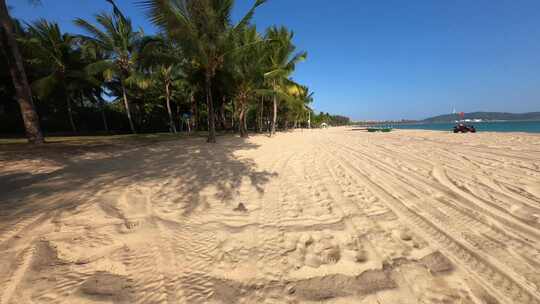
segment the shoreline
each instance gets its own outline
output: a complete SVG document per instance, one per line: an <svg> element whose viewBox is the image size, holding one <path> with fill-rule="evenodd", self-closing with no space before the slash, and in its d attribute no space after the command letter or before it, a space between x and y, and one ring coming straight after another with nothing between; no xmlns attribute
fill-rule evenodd
<svg viewBox="0 0 540 304"><path fill-rule="evenodd" d="M540 121L507 121L503 122L467 122L464 124L469 124L475 126L478 132L486 132L509 133L517 132L524 133L540 133ZM400 126L399 125L395 128L400 129L413 130L415 129L428 130L437 130L443 128L451 130L455 123L451 122L445 123L436 123L414 124L407 124Z"/></svg>
<svg viewBox="0 0 540 304"><path fill-rule="evenodd" d="M495 134L516 135L522 135L526 136L529 135L536 136L540 136L540 132L533 132L513 131L478 131L474 134L471 134L472 136L480 134ZM404 131L421 132L428 132L447 133L454 134L452 130L447 130L449 131L443 130L421 129L416 129L402 128L394 127L392 132ZM360 133L364 132L362 131L364 130L356 130ZM352 129L349 131L357 131ZM460 134L458 135L466 135L464 134L458 133ZM333 127L336 128L338 127Z"/></svg>

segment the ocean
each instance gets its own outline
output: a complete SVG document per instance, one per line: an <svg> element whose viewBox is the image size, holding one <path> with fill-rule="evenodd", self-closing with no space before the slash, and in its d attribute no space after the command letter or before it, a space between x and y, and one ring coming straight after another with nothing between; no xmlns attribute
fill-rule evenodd
<svg viewBox="0 0 540 304"><path fill-rule="evenodd" d="M478 132L519 132L536 133L540 133L540 121L507 121L503 122L490 122L466 123L471 124L475 127ZM394 125L395 128L400 129L418 129L429 130L448 131L452 131L455 123L428 123L424 124L404 125Z"/></svg>

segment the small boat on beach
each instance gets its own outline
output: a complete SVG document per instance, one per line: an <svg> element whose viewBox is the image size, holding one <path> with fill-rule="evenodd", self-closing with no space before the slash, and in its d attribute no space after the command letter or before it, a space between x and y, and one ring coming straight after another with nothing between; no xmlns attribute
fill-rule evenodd
<svg viewBox="0 0 540 304"><path fill-rule="evenodd" d="M372 128L367 128L367 131L370 132L390 132L394 129L393 128L385 127L370 127Z"/></svg>

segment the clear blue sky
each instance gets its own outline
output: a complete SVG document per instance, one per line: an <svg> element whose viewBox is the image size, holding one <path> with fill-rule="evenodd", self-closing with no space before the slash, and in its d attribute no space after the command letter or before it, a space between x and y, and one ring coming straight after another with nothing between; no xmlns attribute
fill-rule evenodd
<svg viewBox="0 0 540 304"><path fill-rule="evenodd" d="M256 14L255 21L261 31L270 24L286 25L295 31L297 46L309 52L309 60L299 65L294 77L296 81L306 84L315 92L315 109L345 115L357 119L413 119L451 112L453 108L467 112L479 110L517 112L540 111L540 0L409 0L342 0L338 1L316 0L269 0ZM58 21L64 30L72 32L79 31L71 22L75 17L92 18L93 14L101 10L111 10L105 0L42 0L43 6L30 6L27 0L7 0L15 17L28 21L41 17ZM122 10L149 33L156 31L145 19L142 10L135 5L136 0L116 0ZM236 0L235 18L247 9L252 1Z"/></svg>

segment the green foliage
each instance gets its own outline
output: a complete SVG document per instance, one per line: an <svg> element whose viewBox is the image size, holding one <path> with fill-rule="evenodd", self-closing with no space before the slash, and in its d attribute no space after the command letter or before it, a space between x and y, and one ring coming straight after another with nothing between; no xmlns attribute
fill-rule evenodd
<svg viewBox="0 0 540 304"><path fill-rule="evenodd" d="M255 13L266 1L256 0L238 23L233 24L231 18L234 0L139 0L149 19L161 30L157 35L149 36L134 27L131 21L112 0L105 0L112 4L112 13L98 13L93 22L78 18L73 22L85 32L84 36L63 33L57 23L40 20L24 25L16 22L15 27L25 62L25 68L35 96L36 104L45 130L49 132L70 130L66 119L68 111L77 124L79 132L92 132L108 129L119 132L137 129L142 132L186 129L181 117L189 117L190 128L205 129L209 124L203 120L214 121L213 114L218 127L226 130L235 129L247 134L247 130L267 130L272 116L272 99L277 101L277 122L281 128L306 126L310 117L313 127L325 121L333 126L348 123L348 118L323 114L316 115L311 108L315 96L309 88L295 82L292 77L297 65L308 57L306 52L296 50L293 31L283 27L273 26L260 33L251 21ZM13 89L6 69L2 69L0 89L0 119L9 123L2 126L1 132L18 132L22 130L20 119L7 120L1 117L19 117L16 106ZM5 58L0 56L0 67L7 65Z"/></svg>
<svg viewBox="0 0 540 304"><path fill-rule="evenodd" d="M86 87L92 85L93 79L83 71L85 63L83 60L81 51L76 44L75 37L66 33L62 34L57 23L50 23L45 20L40 20L29 25L27 29L28 33L27 37L19 40L22 45L27 49L31 58L30 63L33 67L46 75L32 82L32 88L34 92L38 97L43 98L50 96L54 91L62 91L67 98L70 94L75 94Z"/></svg>
<svg viewBox="0 0 540 304"><path fill-rule="evenodd" d="M326 123L330 126L345 126L351 124L350 118L344 116L336 115L331 115L328 113L321 112L318 114L313 113L311 116L312 124L315 127L319 127L322 123Z"/></svg>

